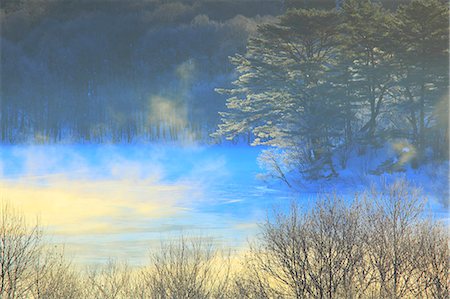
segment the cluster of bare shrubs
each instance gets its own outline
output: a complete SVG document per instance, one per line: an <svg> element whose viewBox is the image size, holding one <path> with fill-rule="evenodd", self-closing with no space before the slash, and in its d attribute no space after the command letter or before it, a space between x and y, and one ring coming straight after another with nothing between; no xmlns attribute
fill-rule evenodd
<svg viewBox="0 0 450 299"><path fill-rule="evenodd" d="M140 268L133 268L122 262L111 260L106 264L88 267L85 271L75 267L64 258L64 252L60 248L51 246L44 240L42 231L38 225L28 225L22 215L18 213L9 205L3 205L1 209L0 226L0 299L31 298L53 299L72 298L113 299L128 298L227 298L231 284L230 275L230 256L215 247L210 239L182 237L176 241L162 243L161 248L150 255L151 262L148 266Z"/></svg>
<svg viewBox="0 0 450 299"><path fill-rule="evenodd" d="M28 226L22 214L18 213L9 205L2 205L0 212L0 298L10 299L15 298L79 298L82 294L82 286L79 282L79 275L65 259L63 250L56 247L52 247L43 241L43 235L42 231L38 225Z"/></svg>
<svg viewBox="0 0 450 299"><path fill-rule="evenodd" d="M205 238L181 238L176 241L163 243L159 251L151 253L149 265L141 268L133 268L124 263L112 261L105 265L92 267L84 271L77 270L65 259L61 250L51 249L43 240L39 226L27 226L22 216L6 205L1 209L0 237L0 298L228 298L449 298L450 291L449 270L449 241L448 228L423 215L424 201L420 194L402 182L388 186L381 191L374 191L355 197L351 203L335 194L323 196L313 207L305 211L294 204L287 213L280 212L262 224L258 241L251 244L249 249L238 265L231 262L231 257Z"/></svg>
<svg viewBox="0 0 450 299"><path fill-rule="evenodd" d="M262 227L260 241L253 245L250 254L246 260L248 271L236 283L238 297L255 298L450 298L449 265L449 236L446 227L430 218L424 217L424 200L416 189L409 188L405 182L397 182L379 191L372 191L356 198L350 203L335 195L327 195L317 202L313 208L304 213L295 204L288 213L278 213L273 221L267 221Z"/></svg>

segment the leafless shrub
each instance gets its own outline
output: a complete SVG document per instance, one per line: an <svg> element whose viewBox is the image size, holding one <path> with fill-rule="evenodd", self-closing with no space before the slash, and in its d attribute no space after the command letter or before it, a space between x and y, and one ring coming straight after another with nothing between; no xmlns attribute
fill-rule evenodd
<svg viewBox="0 0 450 299"><path fill-rule="evenodd" d="M450 261L449 242L448 227L446 228L442 225L429 221L424 221L418 228L418 237L417 247L418 253L413 265L419 269L419 274L415 283L418 289L415 293L422 297L427 298L450 298L450 280L449 271Z"/></svg>
<svg viewBox="0 0 450 299"><path fill-rule="evenodd" d="M420 221L420 217L423 210L424 200L417 189L412 188L403 181L399 181L393 184L385 186L381 191L372 191L370 195L365 194L365 239L365 252L372 269L373 279L377 288L377 298L401 298L410 295L417 286L414 280L417 276L419 271L414 262L423 253L417 248L416 239L416 229Z"/></svg>
<svg viewBox="0 0 450 299"><path fill-rule="evenodd" d="M228 258L215 248L211 242L200 238L191 238L181 237L178 241L163 243L160 250L151 254L151 266L142 273L151 298L224 298L227 294L228 290L229 272L229 262Z"/></svg>
<svg viewBox="0 0 450 299"><path fill-rule="evenodd" d="M55 248L51 250L47 248L45 252L41 253L38 262L34 267L33 283L30 294L30 298L44 298L48 299L71 298L82 298L84 294L84 287L81 280L80 273L74 269L70 263L66 259L62 250Z"/></svg>
<svg viewBox="0 0 450 299"><path fill-rule="evenodd" d="M110 299L135 298L337 298L449 298L450 291L449 270L449 235L446 227L423 214L425 200L418 191L401 181L348 200L334 194L320 196L312 209L304 210L293 204L287 213L279 212L262 224L258 241L250 245L250 249L241 262L241 267L234 267L230 255L217 248L211 241L204 238L182 237L178 240L164 242L159 250L152 251L149 265L140 269L132 269L125 263L111 261L103 266L93 266L86 272L77 271L65 259L64 252L45 243L38 225L28 226L23 217L6 204L0 208L0 298L95 298Z"/></svg>
<svg viewBox="0 0 450 299"><path fill-rule="evenodd" d="M263 225L260 246L252 249L254 262L260 277L265 277L266 280L261 279L259 293L274 293L274 289L281 293L282 297L295 298L320 298L347 297L355 292L355 288L362 289L363 287L356 278L360 274L359 269L363 263L363 253L359 245L361 241L360 223L360 206L357 204L347 207L341 198L333 194L318 201L315 207L308 213L302 213L296 205L292 206L289 214L280 213L276 215L274 222L268 221Z"/></svg>
<svg viewBox="0 0 450 299"><path fill-rule="evenodd" d="M28 226L22 214L17 213L9 204L1 204L0 211L0 292L1 298L24 298L30 291L32 287L34 273L33 268L38 262L42 249L42 233L38 225Z"/></svg>
<svg viewBox="0 0 450 299"><path fill-rule="evenodd" d="M364 282L365 275L364 252L360 245L362 241L361 220L361 208L358 201L354 201L351 205L346 205L343 198L336 195L328 195L324 199L320 199L314 208L307 215L307 224L306 229L307 241L305 251L309 254L306 262L308 282L307 292L311 297L328 298L348 298L361 293L367 286Z"/></svg>
<svg viewBox="0 0 450 299"><path fill-rule="evenodd" d="M343 198L335 195L328 195L319 199L314 207L307 211L302 211L294 204L288 213L278 213L273 220L266 221L262 227L259 242L253 246L246 262L247 273L235 283L235 288L242 298L272 298L276 297L291 298L449 298L449 278L448 274L449 262L449 238L444 229L437 222L424 218L423 211L425 200L417 189L413 188L402 180L393 184L384 186L381 190L363 194L361 201L357 195L351 203L346 203Z"/></svg>
<svg viewBox="0 0 450 299"><path fill-rule="evenodd" d="M93 267L90 268L86 276L86 288L85 290L87 298L110 299L131 298L132 289L131 284L131 270L126 263L120 263L114 260L109 260L107 264Z"/></svg>
<svg viewBox="0 0 450 299"><path fill-rule="evenodd" d="M2 203L0 210L0 298L82 298L81 287L79 283L79 273L73 270L71 264L66 261L64 257L64 252L56 247L51 248L44 240L42 230L38 224L30 225L27 224L23 215L15 210L11 205Z"/></svg>
<svg viewBox="0 0 450 299"><path fill-rule="evenodd" d="M260 249L256 248L252 248L251 252L241 261L241 271L235 275L232 280L232 288L229 298L250 298L254 299L275 298L282 298L282 290L275 287L271 281L272 280L265 272L261 270L261 263L264 259L266 257Z"/></svg>

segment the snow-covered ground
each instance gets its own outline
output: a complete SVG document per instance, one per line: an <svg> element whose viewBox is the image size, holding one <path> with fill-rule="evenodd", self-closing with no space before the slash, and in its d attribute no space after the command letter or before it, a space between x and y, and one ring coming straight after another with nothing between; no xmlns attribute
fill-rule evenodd
<svg viewBox="0 0 450 299"><path fill-rule="evenodd" d="M109 257L127 258L131 263L141 263L148 254L148 248L159 245L161 239L175 237L181 233L207 236L224 245L238 248L255 236L258 222L263 221L272 208L287 208L293 198L306 207L314 202L315 193L333 191L350 198L355 192L362 191L371 185L404 177L419 187L429 196L429 207L437 219L448 219L448 207L443 204L448 198L448 165L430 165L417 170L408 169L404 172L379 176L370 174L368 170L371 166L363 159L377 160L369 157L351 159L340 177L329 181L303 182L292 190L278 182L259 180L257 175L262 171L258 166L257 158L262 149L248 146L182 146L162 145L80 145L0 146L0 200L11 202L26 214L28 218L38 215L42 223L50 234L53 242L66 244L66 250L73 255L76 261L83 263L103 262Z"/></svg>

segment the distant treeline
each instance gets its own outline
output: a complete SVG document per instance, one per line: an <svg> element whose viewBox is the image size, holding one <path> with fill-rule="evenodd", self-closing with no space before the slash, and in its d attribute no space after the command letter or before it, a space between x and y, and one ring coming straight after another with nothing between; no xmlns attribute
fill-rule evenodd
<svg viewBox="0 0 450 299"><path fill-rule="evenodd" d="M334 0L245 0L189 0L183 1L157 0L107 1L75 0L71 1L5 0L0 2L1 26L1 51L0 142L5 143L44 142L127 142L185 138L208 139L219 123L218 111L224 111L225 97L214 92L214 87L226 87L235 79L234 70L227 56L245 52L248 37L255 31L258 24L270 22L272 16L277 16L292 8L334 8L344 1ZM386 7L397 7L401 0L385 0Z"/></svg>
<svg viewBox="0 0 450 299"><path fill-rule="evenodd" d="M225 98L214 92L214 87L227 85L233 77L233 69L228 60L228 56L244 51L249 34L255 31L258 24L269 19L265 15L281 13L281 7L278 1L17 1L2 1L0 138L3 143L78 141L91 142L132 142L136 140L149 140L189 138L204 139L216 128L219 118L217 112L224 109Z"/></svg>

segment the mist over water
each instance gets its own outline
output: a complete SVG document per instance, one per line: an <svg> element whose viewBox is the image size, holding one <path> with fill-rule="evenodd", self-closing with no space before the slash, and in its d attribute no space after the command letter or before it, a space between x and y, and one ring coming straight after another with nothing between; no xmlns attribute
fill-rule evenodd
<svg viewBox="0 0 450 299"><path fill-rule="evenodd" d="M238 250L246 246L248 241L254 238L259 223L271 214L274 208L284 210L294 200L305 208L315 201L314 191L338 192L342 196L350 196L368 186L354 185L352 190L335 190L339 185L326 189L319 185L291 189L275 181L264 181L257 176L263 171L257 161L262 149L245 146L179 146L166 144L142 145L72 145L1 146L0 151L0 197L2 201L14 203L30 219L38 218L49 234L51 242L65 244L67 252L80 264L102 263L111 257L120 257L136 265L145 261L149 248L159 247L161 241L177 237L182 234L210 237L220 246ZM430 205L436 218L447 218L446 209L431 197Z"/></svg>
<svg viewBox="0 0 450 299"><path fill-rule="evenodd" d="M2 200L12 202L31 219L37 215L50 234L53 242L66 244L68 249L80 263L101 262L112 256L123 256L133 263L140 263L147 256L149 247L159 246L161 240L173 238L180 234L198 234L213 238L215 242L227 247L238 249L245 245L247 240L257 229L256 223L263 219L271 208L284 203L288 204L295 194L286 189L271 189L257 177L259 170L257 160L260 149L242 146L228 147L175 146L171 145L124 146L104 145L44 145L40 146L3 146L0 152L2 162L0 183Z"/></svg>

